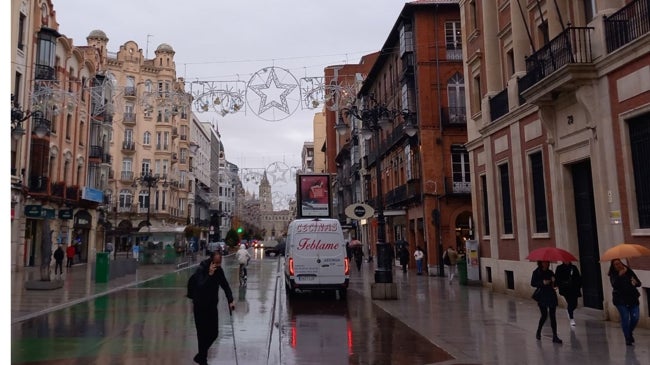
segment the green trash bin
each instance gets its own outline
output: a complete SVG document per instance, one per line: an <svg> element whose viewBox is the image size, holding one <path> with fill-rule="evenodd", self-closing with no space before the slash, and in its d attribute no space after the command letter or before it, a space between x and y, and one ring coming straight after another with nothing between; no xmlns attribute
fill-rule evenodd
<svg viewBox="0 0 650 365"><path fill-rule="evenodd" d="M109 280L109 275L110 257L108 252L97 252L96 255L95 280L96 283L107 283Z"/></svg>
<svg viewBox="0 0 650 365"><path fill-rule="evenodd" d="M176 253L174 249L171 245L169 245L169 244L165 246L164 253L164 263L167 264L175 263L176 259Z"/></svg>
<svg viewBox="0 0 650 365"><path fill-rule="evenodd" d="M459 280L459 284L462 285L467 285L468 281L467 267L467 263L464 257L462 259L461 257L457 263L457 268Z"/></svg>

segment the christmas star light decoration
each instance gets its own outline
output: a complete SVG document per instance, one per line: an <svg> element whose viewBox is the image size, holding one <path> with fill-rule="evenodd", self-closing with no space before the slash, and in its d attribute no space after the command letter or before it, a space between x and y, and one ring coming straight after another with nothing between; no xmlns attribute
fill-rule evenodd
<svg viewBox="0 0 650 365"><path fill-rule="evenodd" d="M272 108L275 108L287 114L291 114L287 100L287 96L298 86L295 84L289 84L281 83L276 74L274 66L270 70L266 83L254 85L250 85L249 88L260 97L260 101L259 105L258 114L262 114ZM272 96L271 101L267 102L270 94ZM279 96L279 102L273 97L274 96ZM282 93L278 91L283 90Z"/></svg>

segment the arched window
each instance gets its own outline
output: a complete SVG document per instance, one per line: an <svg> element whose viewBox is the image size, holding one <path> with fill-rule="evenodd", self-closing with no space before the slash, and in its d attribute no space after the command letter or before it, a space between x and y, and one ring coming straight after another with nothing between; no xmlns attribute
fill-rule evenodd
<svg viewBox="0 0 650 365"><path fill-rule="evenodd" d="M150 145L151 135L152 134L148 131L146 131L143 136L143 145Z"/></svg>
<svg viewBox="0 0 650 365"><path fill-rule="evenodd" d="M139 199L139 208L147 208L149 205L149 194L148 190L141 190L138 197Z"/></svg>
<svg viewBox="0 0 650 365"><path fill-rule="evenodd" d="M129 190L125 189L124 189L120 191L119 200L119 208L127 209L131 209L130 208L132 204L132 194Z"/></svg>
<svg viewBox="0 0 650 365"><path fill-rule="evenodd" d="M449 112L448 113L448 122L451 124L465 124L466 122L464 79L460 73L455 73L448 81L447 87Z"/></svg>

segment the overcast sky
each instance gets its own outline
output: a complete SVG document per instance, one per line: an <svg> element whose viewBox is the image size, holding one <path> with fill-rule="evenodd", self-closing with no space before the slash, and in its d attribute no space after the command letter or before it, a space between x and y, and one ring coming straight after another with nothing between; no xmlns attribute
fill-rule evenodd
<svg viewBox="0 0 650 365"><path fill-rule="evenodd" d="M125 0L98 1L92 0L53 0L61 33L73 39L75 45L86 45L86 37L94 28L104 31L109 39L108 52L117 52L125 42L132 40L152 59L156 48L162 43L170 44L174 50L178 77L185 77L186 81L232 81L239 80L248 84L263 68L271 66L287 70L296 79L307 76L322 76L325 66L349 63L357 63L362 55L378 51L384 43L404 4L405 0L239 0L235 1ZM213 112L196 114L203 121L217 123L225 147L227 159L242 168L264 168L276 162L282 162L289 166L299 166L303 142L313 140L312 123L314 110L299 106L286 118L272 122L259 118L249 105L244 111L223 116ZM287 102L290 109L296 106L300 99L293 96ZM280 83L289 83L287 74L277 74ZM274 99L281 101L278 93L269 95L267 106ZM283 116L282 112L276 110L275 116Z"/></svg>

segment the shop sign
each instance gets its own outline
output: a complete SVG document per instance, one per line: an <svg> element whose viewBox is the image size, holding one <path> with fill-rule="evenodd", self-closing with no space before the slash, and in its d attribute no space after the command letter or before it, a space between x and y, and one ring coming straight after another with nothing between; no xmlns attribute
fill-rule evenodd
<svg viewBox="0 0 650 365"><path fill-rule="evenodd" d="M84 211L80 211L75 215L75 219L74 224L75 228L87 228L87 229L91 228L91 217L90 215L87 211L83 210Z"/></svg>
<svg viewBox="0 0 650 365"><path fill-rule="evenodd" d="M63 219L65 220L72 219L73 215L73 209L60 209L58 215L59 219Z"/></svg>
<svg viewBox="0 0 650 365"><path fill-rule="evenodd" d="M103 193L101 190L95 189L88 187L83 187L82 192L82 199L99 203L103 203Z"/></svg>
<svg viewBox="0 0 650 365"><path fill-rule="evenodd" d="M55 213L56 213L55 209L45 208L43 208L42 211L42 218L54 219L56 215Z"/></svg>
<svg viewBox="0 0 650 365"><path fill-rule="evenodd" d="M42 212L42 206L40 205L25 205L24 211L25 217L30 218L41 218Z"/></svg>

